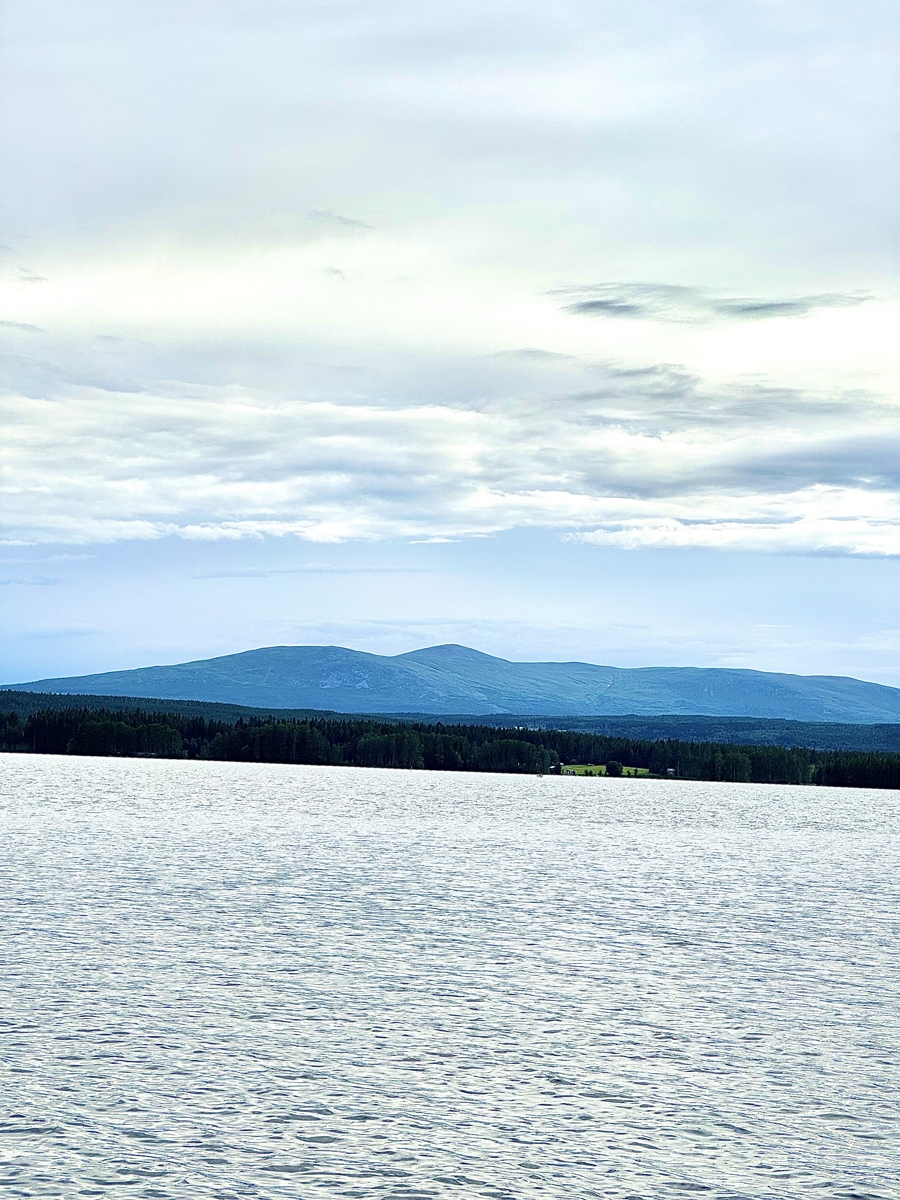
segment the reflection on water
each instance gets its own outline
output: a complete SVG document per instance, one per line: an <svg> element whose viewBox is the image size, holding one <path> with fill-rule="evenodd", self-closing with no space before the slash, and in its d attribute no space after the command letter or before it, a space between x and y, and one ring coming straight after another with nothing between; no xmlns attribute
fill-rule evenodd
<svg viewBox="0 0 900 1200"><path fill-rule="evenodd" d="M605 1197L890 1198L899 1196L898 845L900 798L897 793L621 780L499 777L237 764L1 756L0 766L0 916L2 920L0 1186L10 1196L255 1197Z"/></svg>

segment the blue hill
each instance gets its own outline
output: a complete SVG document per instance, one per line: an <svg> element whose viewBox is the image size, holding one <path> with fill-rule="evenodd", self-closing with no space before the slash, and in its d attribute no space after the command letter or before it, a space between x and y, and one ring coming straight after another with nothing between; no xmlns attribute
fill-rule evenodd
<svg viewBox="0 0 900 1200"><path fill-rule="evenodd" d="M442 645L388 657L337 647L299 646L270 647L196 662L6 685L25 691L209 701L266 708L325 709L346 713L495 714L589 715L652 715L673 714L772 718L855 723L900 723L900 689L844 677L803 676L724 668L658 667L627 669L581 663L516 663L457 645Z"/></svg>

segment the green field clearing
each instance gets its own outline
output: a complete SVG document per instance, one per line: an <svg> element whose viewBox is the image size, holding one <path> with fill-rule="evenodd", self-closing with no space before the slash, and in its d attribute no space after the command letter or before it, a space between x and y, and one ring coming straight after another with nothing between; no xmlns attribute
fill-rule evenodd
<svg viewBox="0 0 900 1200"><path fill-rule="evenodd" d="M570 764L562 767L561 774L565 775L606 776L606 764ZM650 773L648 768L634 767L623 767L623 776L648 776Z"/></svg>

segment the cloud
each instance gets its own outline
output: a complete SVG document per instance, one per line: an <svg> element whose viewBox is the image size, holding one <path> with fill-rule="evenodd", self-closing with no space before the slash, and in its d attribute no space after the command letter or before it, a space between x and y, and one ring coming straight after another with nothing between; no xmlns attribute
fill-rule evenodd
<svg viewBox="0 0 900 1200"><path fill-rule="evenodd" d="M822 8L812 0L776 5L457 3L226 4L85 0L85 4L10 2L6 22L18 54L0 154L20 167L3 209L15 239L2 282L2 313L28 335L8 359L0 444L0 536L13 543L154 538L462 539L530 525L629 544L714 544L897 553L897 411L885 398L887 308L868 299L890 290L884 248L893 217L893 23L881 0ZM35 288L15 276L48 278Z"/></svg>
<svg viewBox="0 0 900 1200"><path fill-rule="evenodd" d="M343 567L326 564L308 564L304 566L285 568L259 569L236 569L199 573L192 578L204 579L269 578L282 575L326 574L333 575L386 574L423 574L428 573L425 569L406 566L367 566L363 565Z"/></svg>
<svg viewBox="0 0 900 1200"><path fill-rule="evenodd" d="M715 388L689 372L666 365L633 369L594 365L592 390L486 397L474 405L349 396L341 401L269 390L136 381L128 394L94 386L92 368L75 387L69 369L44 396L8 394L0 414L6 433L0 452L0 537L9 542L96 542L178 536L196 541L291 536L317 543L398 538L417 541L485 536L520 527L550 528L614 546L710 546L795 552L900 555L900 450L896 406L879 397L856 392L819 395L747 382ZM300 571L335 570L310 563Z"/></svg>
<svg viewBox="0 0 900 1200"><path fill-rule="evenodd" d="M893 520L880 521L864 517L849 517L837 514L846 497L837 492L829 497L831 513L816 517L816 494L806 497L810 515L794 519L766 520L764 516L700 521L650 518L608 524L590 532L577 535L581 541L623 549L658 548L736 550L764 553L823 554L841 556L900 557L900 522L895 512Z"/></svg>
<svg viewBox="0 0 900 1200"><path fill-rule="evenodd" d="M310 210L307 214L308 218L314 222L328 224L346 229L372 230L374 227L365 221L360 219L348 217L342 214L325 210Z"/></svg>
<svg viewBox="0 0 900 1200"><path fill-rule="evenodd" d="M520 359L529 362L533 361L554 363L563 360L572 360L574 356L567 354L534 347L523 347L517 349L497 352L493 357L500 358Z"/></svg>
<svg viewBox="0 0 900 1200"><path fill-rule="evenodd" d="M18 632L17 637L26 637L43 640L67 639L74 637L91 637L103 632L99 627L90 625L66 624L42 626L24 629Z"/></svg>
<svg viewBox="0 0 900 1200"><path fill-rule="evenodd" d="M13 586L24 586L28 587L35 586L43 587L56 585L60 583L58 579L46 577L10 577L4 578L0 577L0 587Z"/></svg>
<svg viewBox="0 0 900 1200"><path fill-rule="evenodd" d="M737 320L741 321L804 316L821 309L854 307L873 298L865 293L828 293L773 299L721 296L708 289L678 285L650 283L611 283L555 288L551 294L572 297L563 309L571 314L626 319L651 320L684 324L705 324L718 320Z"/></svg>

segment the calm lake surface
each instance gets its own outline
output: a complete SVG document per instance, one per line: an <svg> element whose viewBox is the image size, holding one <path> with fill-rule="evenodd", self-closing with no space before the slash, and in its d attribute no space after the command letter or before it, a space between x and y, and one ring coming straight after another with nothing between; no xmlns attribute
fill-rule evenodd
<svg viewBox="0 0 900 1200"><path fill-rule="evenodd" d="M241 764L35 757L0 755L0 1189L9 1196L494 1198L655 1197L896 1199L900 1194L900 793L656 781L518 777Z"/></svg>

